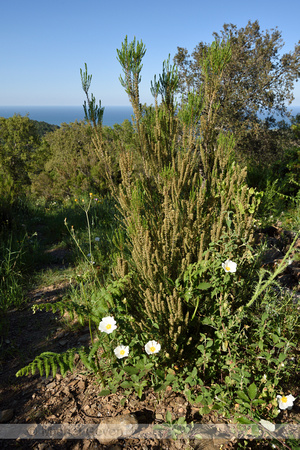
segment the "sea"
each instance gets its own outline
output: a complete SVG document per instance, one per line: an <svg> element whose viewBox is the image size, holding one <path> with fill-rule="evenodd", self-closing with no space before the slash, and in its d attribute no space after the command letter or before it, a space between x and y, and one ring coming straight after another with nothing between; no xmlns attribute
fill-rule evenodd
<svg viewBox="0 0 300 450"><path fill-rule="evenodd" d="M0 106L0 117L8 118L13 116L15 114L19 114L22 116L28 115L30 119L44 122L60 126L63 123L72 123L72 122L84 120L84 113L83 106ZM121 124L125 119L132 121L133 110L131 106L105 106L103 120L103 125L111 127L116 124ZM300 106L294 106L288 108L292 113L293 116L300 113ZM282 120L280 116L274 116L278 120Z"/></svg>
<svg viewBox="0 0 300 450"><path fill-rule="evenodd" d="M83 106L0 106L0 117L8 118L13 116L14 114L18 114L22 116L28 115L29 118L33 120L42 121L51 124L61 126L62 123L72 123L78 121L84 120L84 111ZM112 127L115 124L121 124L126 118L130 121L133 114L133 110L131 106L106 106L104 110L103 125Z"/></svg>

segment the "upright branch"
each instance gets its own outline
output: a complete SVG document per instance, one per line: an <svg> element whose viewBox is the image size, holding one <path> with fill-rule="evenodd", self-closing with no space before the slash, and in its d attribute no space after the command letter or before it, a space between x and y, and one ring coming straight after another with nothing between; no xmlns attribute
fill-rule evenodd
<svg viewBox="0 0 300 450"><path fill-rule="evenodd" d="M87 69L87 65L85 62L85 69L84 73L80 68L80 73L81 77L82 87L87 99L84 103L83 108L84 108L85 116L86 121L92 123L95 128L103 126L102 125L104 111L104 107L101 107L101 99L99 102L99 107L96 103L96 99L92 93L90 98L89 95L89 89L91 84L92 76L88 74Z"/></svg>
<svg viewBox="0 0 300 450"><path fill-rule="evenodd" d="M107 151L105 151L103 139L102 126L104 110L104 107L101 107L101 100L99 100L99 107L96 103L96 99L92 93L89 97L89 89L91 84L92 76L88 74L87 68L87 64L85 62L85 70L80 69L80 73L81 77L82 87L87 99L84 103L83 108L84 108L85 116L86 121L93 126L93 131L92 140L94 145L100 161L103 163L106 177L113 191L114 188L113 171L111 162L111 158Z"/></svg>
<svg viewBox="0 0 300 450"><path fill-rule="evenodd" d="M138 86L141 80L140 74L143 66L142 64L142 60L146 52L146 48L142 41L136 41L135 37L132 42L128 43L127 35L126 36L120 50L117 49L117 58L122 67L124 73L124 77L120 76L119 78L121 83L129 97L131 103L137 120L137 127L139 127L139 123L141 116L139 96L139 90Z"/></svg>
<svg viewBox="0 0 300 450"><path fill-rule="evenodd" d="M158 82L156 79L156 75L154 76L154 80L151 84L151 92L156 100L159 93L162 97L162 101L166 106L169 109L174 107L174 96L178 90L179 80L177 72L178 72L176 65L170 65L170 53L168 59L163 62L163 67L162 74L159 75Z"/></svg>

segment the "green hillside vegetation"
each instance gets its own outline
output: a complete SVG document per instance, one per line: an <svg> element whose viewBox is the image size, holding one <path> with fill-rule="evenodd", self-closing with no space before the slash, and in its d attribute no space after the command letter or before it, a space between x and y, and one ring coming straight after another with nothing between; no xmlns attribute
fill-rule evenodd
<svg viewBox="0 0 300 450"><path fill-rule="evenodd" d="M47 308L76 316L80 325L89 324L92 348L73 349L66 355L44 354L18 372L18 377L38 370L42 373L72 370L76 352L89 371L98 376L103 396L121 389L125 396L134 391L140 399L146 387L162 393L168 386L184 395L190 404L198 406L201 416L214 411L242 423L258 423L261 418L275 422L278 414L277 394L286 394L287 385L282 381L299 373L299 314L290 293L278 303L279 276L297 255L292 247L274 271L267 270L262 263L265 248L257 243L257 231L279 223L297 239L300 227L300 114L289 123L257 118L261 110L286 112L284 104L292 100L292 90L300 72L300 45L288 55L280 56L281 36L279 32L261 32L257 22L250 23L240 30L226 24L211 44L199 43L191 57L180 47L172 65L169 57L163 62L162 71L151 83L153 105L141 104L139 89L146 46L141 41L125 39L117 53L122 70L120 81L128 96L134 111L133 123L126 121L113 127L102 126L105 110L90 92L92 78L86 64L81 73L86 120L56 127L40 124L18 115L8 119L0 118L0 211L1 225L0 308L3 315L1 326L5 331L5 314L9 308L24 306L28 287L41 263L43 246L54 242L72 250L75 283L64 299L55 304L37 305L35 309ZM99 322L113 316L118 327L112 334L99 330ZM114 350L117 345L129 346L129 356L120 361Z"/></svg>

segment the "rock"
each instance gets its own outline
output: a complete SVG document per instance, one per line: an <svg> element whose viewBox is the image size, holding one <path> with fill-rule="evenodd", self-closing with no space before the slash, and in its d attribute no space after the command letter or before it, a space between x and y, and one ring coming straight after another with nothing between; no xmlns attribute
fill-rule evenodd
<svg viewBox="0 0 300 450"><path fill-rule="evenodd" d="M47 384L46 389L49 390L54 389L56 386L56 382L54 381L50 382L52 383Z"/></svg>
<svg viewBox="0 0 300 450"><path fill-rule="evenodd" d="M138 428L138 421L134 414L123 414L115 417L105 418L100 424L97 429L96 435L96 439L102 444L106 444L116 439L121 438L127 438L133 434Z"/></svg>
<svg viewBox="0 0 300 450"><path fill-rule="evenodd" d="M83 335L78 339L78 343L81 343L89 340L90 338L90 334L88 333Z"/></svg>
<svg viewBox="0 0 300 450"><path fill-rule="evenodd" d="M78 387L81 391L85 391L86 385L85 381L83 380L81 380L80 382L79 380Z"/></svg>
<svg viewBox="0 0 300 450"><path fill-rule="evenodd" d="M14 410L12 409L6 409L8 410L4 410L0 411L0 423L5 423L9 422L12 418L14 413Z"/></svg>

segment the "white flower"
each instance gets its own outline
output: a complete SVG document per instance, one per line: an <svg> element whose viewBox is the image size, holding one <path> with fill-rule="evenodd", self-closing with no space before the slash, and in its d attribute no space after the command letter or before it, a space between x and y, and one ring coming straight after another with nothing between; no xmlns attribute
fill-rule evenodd
<svg viewBox="0 0 300 450"><path fill-rule="evenodd" d="M236 272L237 264L234 262L228 259L224 262L226 263L222 263L222 265L223 269L227 272Z"/></svg>
<svg viewBox="0 0 300 450"><path fill-rule="evenodd" d="M287 396L285 396L277 395L278 403L279 408L283 410L287 409L291 409L293 407L293 403L296 398L295 398L290 394Z"/></svg>
<svg viewBox="0 0 300 450"><path fill-rule="evenodd" d="M157 353L160 351L161 347L161 345L157 342L153 340L151 341L149 341L145 346L145 350L148 355L152 354Z"/></svg>
<svg viewBox="0 0 300 450"><path fill-rule="evenodd" d="M114 350L114 352L117 358L120 359L128 356L129 352L129 346L124 346L123 345L116 347Z"/></svg>
<svg viewBox="0 0 300 450"><path fill-rule="evenodd" d="M99 325L99 330L108 334L112 333L116 328L117 328L115 319L113 317L109 316L102 319Z"/></svg>
<svg viewBox="0 0 300 450"><path fill-rule="evenodd" d="M95 237L95 241L98 242L100 241L100 237Z"/></svg>

